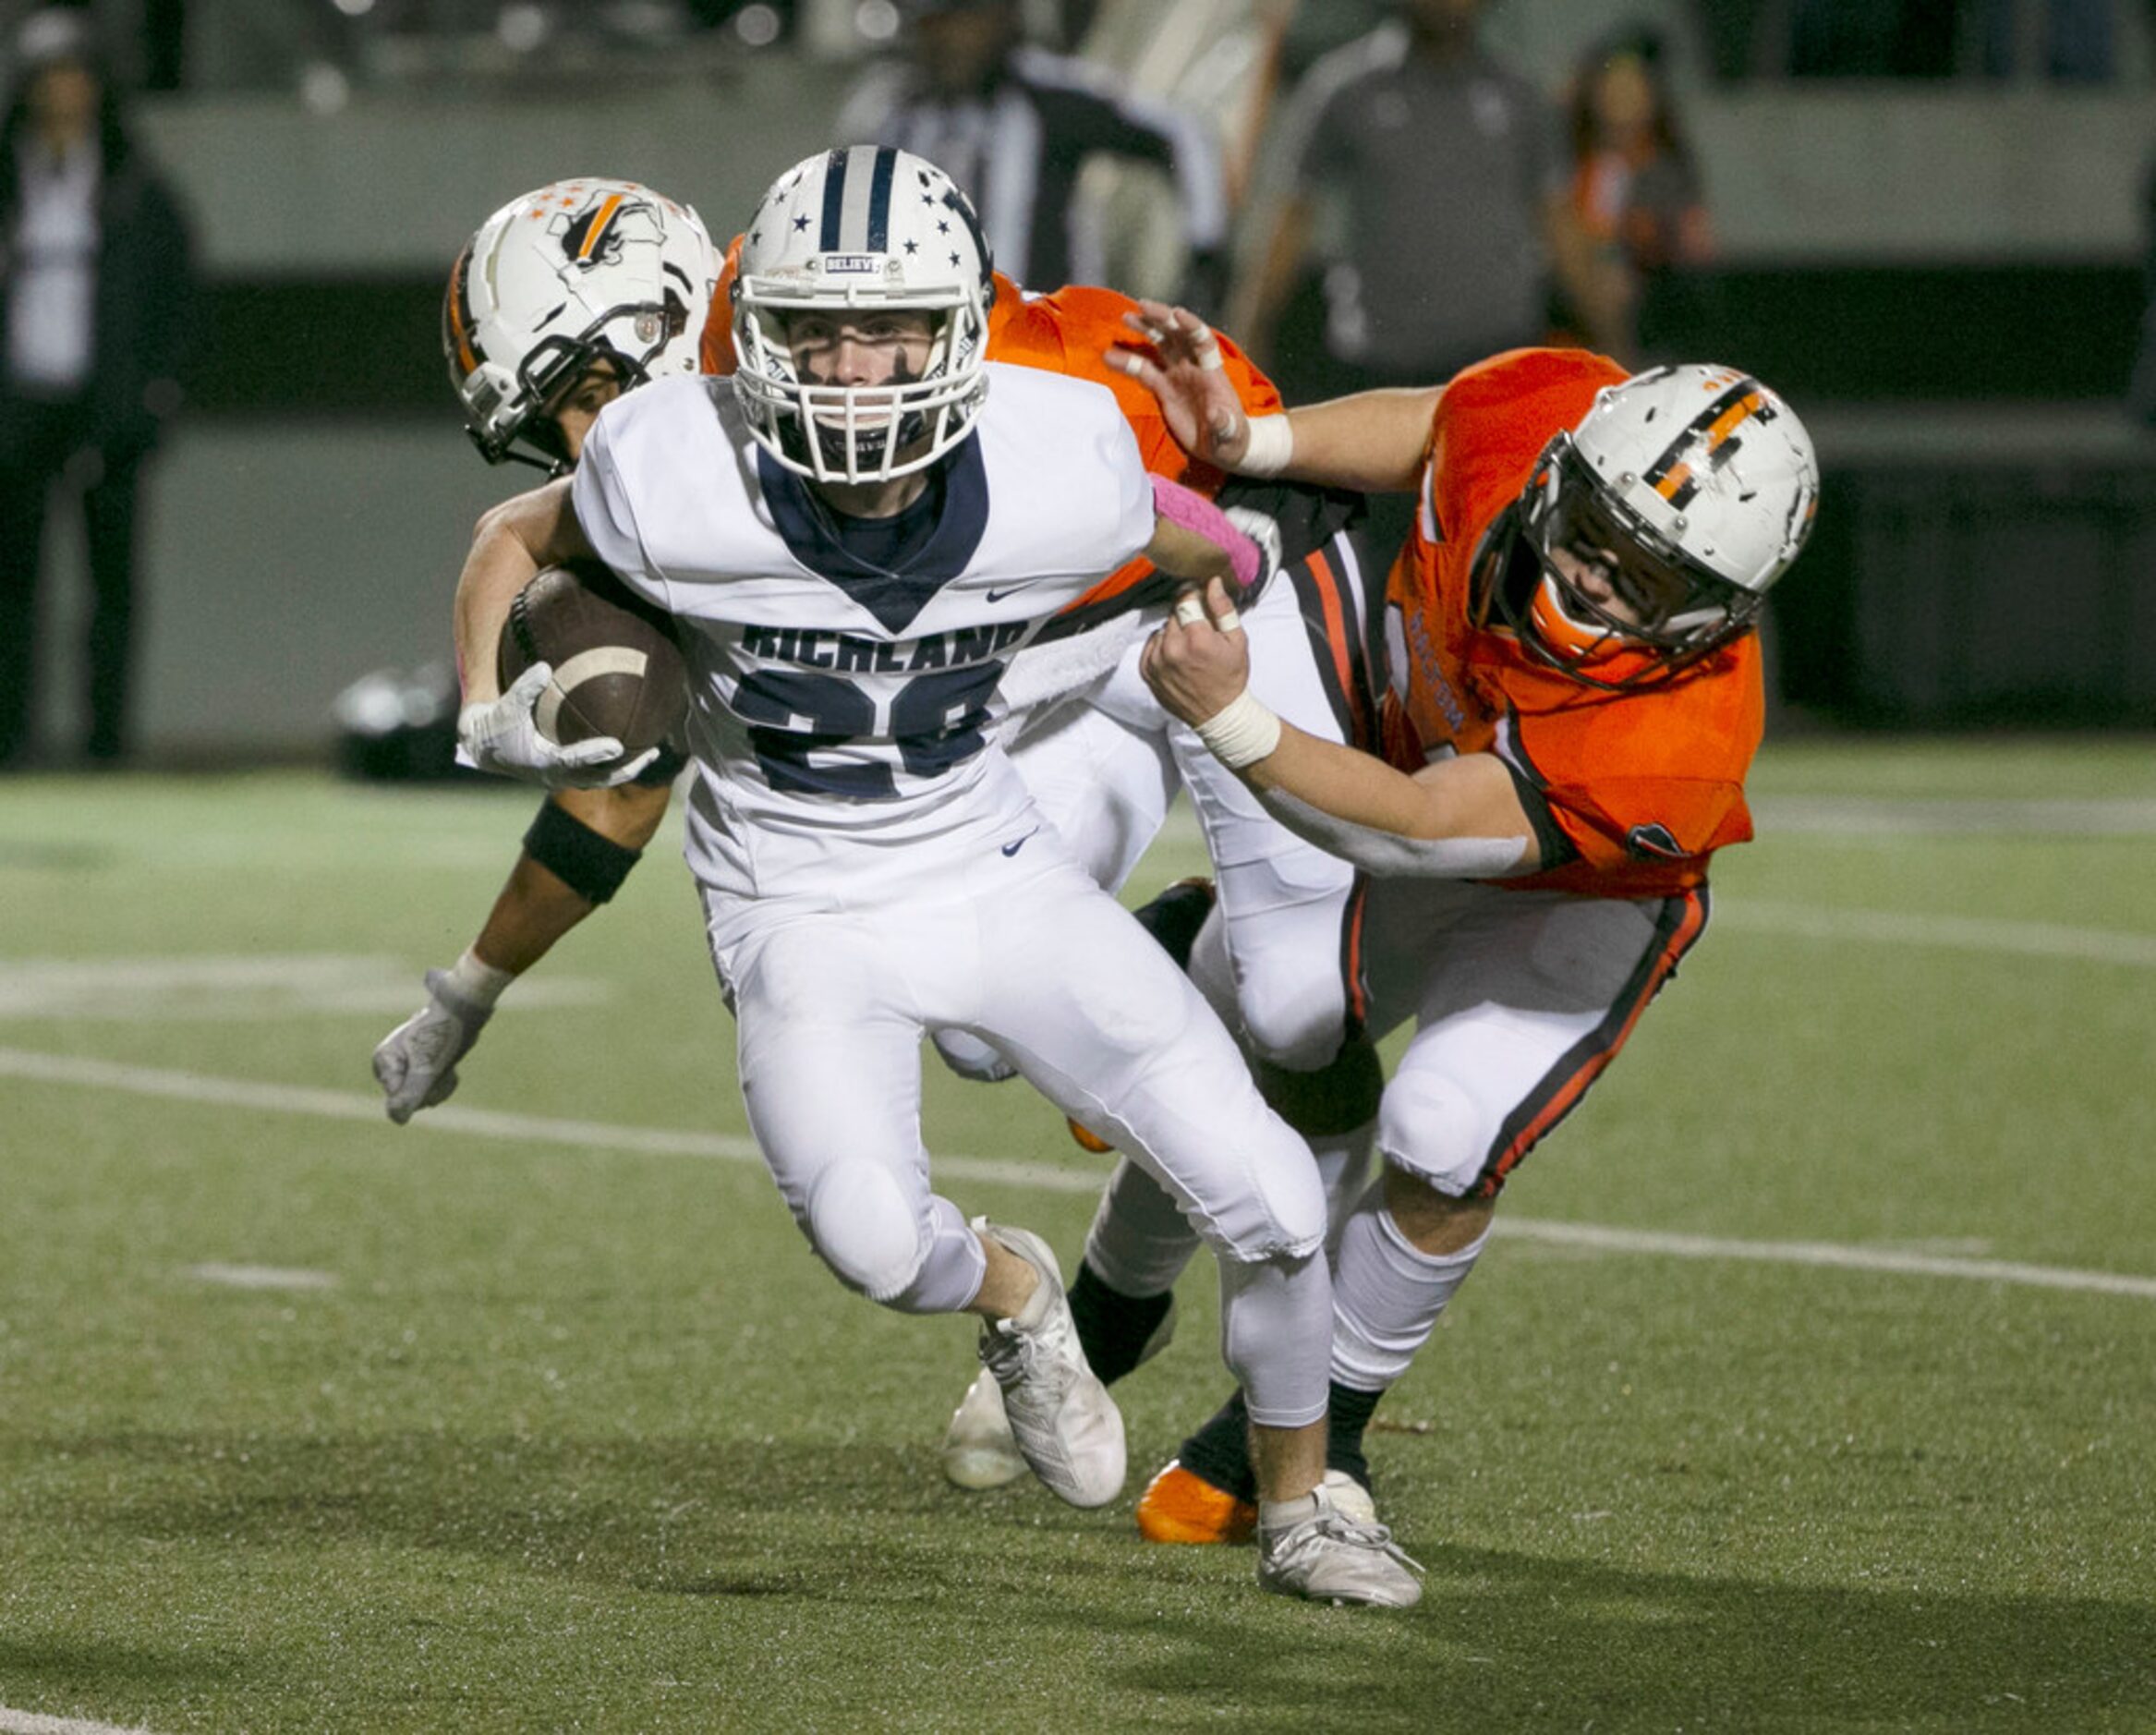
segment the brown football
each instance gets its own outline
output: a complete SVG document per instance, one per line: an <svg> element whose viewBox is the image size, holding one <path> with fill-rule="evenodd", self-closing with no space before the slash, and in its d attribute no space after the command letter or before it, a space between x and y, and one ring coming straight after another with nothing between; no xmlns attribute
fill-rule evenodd
<svg viewBox="0 0 2156 1735"><path fill-rule="evenodd" d="M615 736L631 756L678 735L687 707L687 673L668 615L631 593L605 567L583 564L546 568L536 575L515 600L498 647L498 677L504 689L536 661L550 662L554 675L534 709L539 731L563 746L598 736Z"/></svg>

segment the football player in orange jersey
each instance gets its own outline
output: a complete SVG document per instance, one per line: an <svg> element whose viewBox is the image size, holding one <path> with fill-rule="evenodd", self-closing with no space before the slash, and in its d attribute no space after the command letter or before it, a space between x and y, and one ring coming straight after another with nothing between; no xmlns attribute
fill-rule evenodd
<svg viewBox="0 0 2156 1735"><path fill-rule="evenodd" d="M1373 1039L1412 1019L1416 1031L1384 1094L1375 1139L1383 1165L1337 1243L1330 1467L1370 1485L1361 1435L1383 1391L1403 1373L1482 1250L1499 1191L1517 1163L1582 1099L1706 925L1711 854L1752 836L1743 783L1762 732L1764 695L1755 627L1765 594L1801 552L1817 505L1817 467L1809 435L1782 399L1743 372L1713 366L1662 367L1636 376L1589 352L1527 349L1494 357L1438 388L1372 393L1254 420L1214 381L1211 334L1189 313L1148 303L1117 364L1158 391L1179 436L1222 466L1340 486L1418 492L1418 520L1391 571L1387 600L1387 676L1381 755L1316 739L1271 715L1249 691L1250 653L1224 594L1185 600L1144 654L1147 682L1287 827L1358 867L1359 935L1349 954L1356 1008ZM1237 1404L1232 1400L1157 1478L1139 1506L1141 1528L1158 1540L1217 1541L1246 1534L1251 1517Z"/></svg>

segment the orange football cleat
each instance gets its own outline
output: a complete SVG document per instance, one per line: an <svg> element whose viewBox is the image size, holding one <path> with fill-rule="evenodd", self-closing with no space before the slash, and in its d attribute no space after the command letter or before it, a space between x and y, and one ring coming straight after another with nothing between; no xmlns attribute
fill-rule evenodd
<svg viewBox="0 0 2156 1735"><path fill-rule="evenodd" d="M1217 1488L1172 1460L1150 1483L1135 1508L1138 1525L1144 1539L1154 1543L1193 1545L1236 1544L1251 1541L1255 1533L1258 1516L1256 1505Z"/></svg>

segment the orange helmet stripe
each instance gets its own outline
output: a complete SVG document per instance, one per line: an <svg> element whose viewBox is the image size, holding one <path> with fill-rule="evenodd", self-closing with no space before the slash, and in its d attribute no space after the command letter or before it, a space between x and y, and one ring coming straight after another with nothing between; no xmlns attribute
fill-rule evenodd
<svg viewBox="0 0 2156 1735"><path fill-rule="evenodd" d="M1678 462L1667 469L1680 449L1695 435L1703 441L1705 455L1711 458L1736 429L1764 408L1763 400L1758 389L1740 389L1712 406L1709 418L1690 427L1646 478L1663 498L1681 505L1689 502L1693 472L1690 464Z"/></svg>
<svg viewBox="0 0 2156 1735"><path fill-rule="evenodd" d="M622 195L609 194L589 225L577 256L580 261L590 259L602 241L606 232L624 202Z"/></svg>
<svg viewBox="0 0 2156 1735"><path fill-rule="evenodd" d="M480 365L473 343L467 307L467 277L473 259L468 245L459 255L454 266L445 303L445 315L461 372L468 377Z"/></svg>

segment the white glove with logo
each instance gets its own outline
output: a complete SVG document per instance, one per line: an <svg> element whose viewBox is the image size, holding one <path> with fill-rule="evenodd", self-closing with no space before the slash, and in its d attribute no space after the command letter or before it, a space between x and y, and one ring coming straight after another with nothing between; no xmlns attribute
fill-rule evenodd
<svg viewBox="0 0 2156 1735"><path fill-rule="evenodd" d="M373 1074L385 1093L388 1117L398 1125L406 1124L418 1110L436 1106L452 1096L458 1085L457 1062L469 1051L494 1009L463 993L447 972L436 968L424 976L429 1002L387 1036L372 1052Z"/></svg>
<svg viewBox="0 0 2156 1735"><path fill-rule="evenodd" d="M552 787L613 787L632 780L659 756L656 746L624 761L623 743L612 736L595 737L564 747L550 740L538 727L534 710L552 676L551 665L541 661L529 666L497 700L466 704L457 717L459 746L476 768Z"/></svg>

